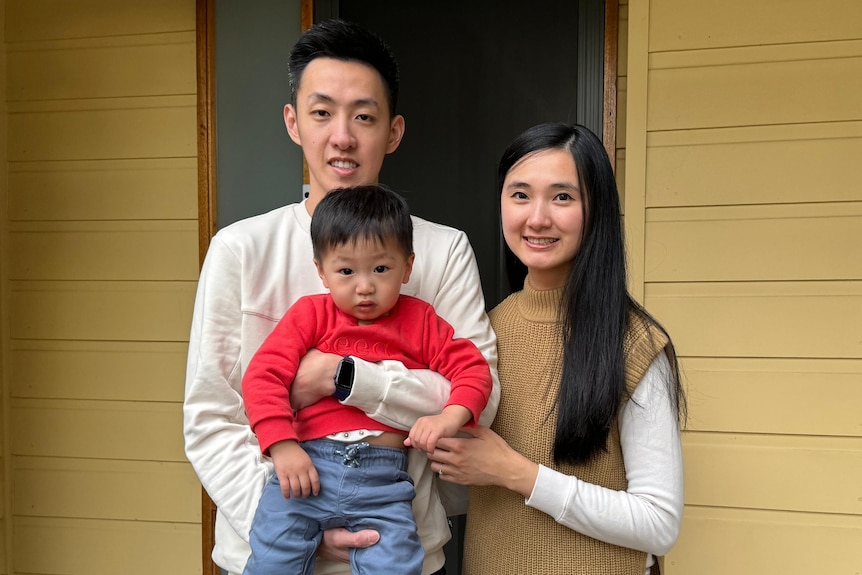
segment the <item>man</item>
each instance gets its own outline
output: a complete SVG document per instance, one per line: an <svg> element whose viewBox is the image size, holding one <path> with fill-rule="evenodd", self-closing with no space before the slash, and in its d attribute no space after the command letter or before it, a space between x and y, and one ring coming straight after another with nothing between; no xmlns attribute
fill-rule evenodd
<svg viewBox="0 0 862 575"><path fill-rule="evenodd" d="M292 140L302 147L311 179L306 200L228 226L213 238L200 277L191 329L184 409L186 452L206 490L218 507L214 561L233 575L241 572L248 556L248 533L263 487L273 472L271 461L263 458L244 411L241 393L241 377L251 357L290 305L301 296L325 291L314 268L309 228L313 208L331 189L376 183L384 157L398 148L405 131L404 117L396 114L398 75L396 62L382 40L360 27L338 20L315 25L298 40L290 55L291 103L284 108L285 125ZM470 338L491 364L495 388L480 422L489 425L500 397L496 374L496 342L487 319L474 256L464 232L414 218L414 272L402 292L427 301L455 328L455 336ZM330 395L369 414L374 419L407 430L419 416L440 410L448 397L449 385L440 375L429 371L410 372L397 362L368 363L355 358L352 381L333 382L340 357L313 351L304 357L293 386L291 401L297 409ZM425 552L423 574L444 573L442 547L450 536L436 481L424 453L410 449L408 470L417 490L413 508ZM325 534L315 574L351 573L346 561L348 547L365 547L378 541L376 532L333 530ZM453 501L449 514L465 512L463 501Z"/></svg>

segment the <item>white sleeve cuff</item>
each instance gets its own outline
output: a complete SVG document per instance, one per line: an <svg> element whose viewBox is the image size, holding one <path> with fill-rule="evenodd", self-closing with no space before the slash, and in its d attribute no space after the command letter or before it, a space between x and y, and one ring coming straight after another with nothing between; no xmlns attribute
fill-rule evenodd
<svg viewBox="0 0 862 575"><path fill-rule="evenodd" d="M573 477L560 473L540 464L537 478L529 498L524 501L526 505L548 514L558 522L564 511L564 506L560 503L571 500L569 493L570 489L575 489Z"/></svg>
<svg viewBox="0 0 862 575"><path fill-rule="evenodd" d="M351 355L354 362L354 379L350 395L342 403L346 405L353 406L367 413L376 411L383 400L388 381L388 379L378 365Z"/></svg>

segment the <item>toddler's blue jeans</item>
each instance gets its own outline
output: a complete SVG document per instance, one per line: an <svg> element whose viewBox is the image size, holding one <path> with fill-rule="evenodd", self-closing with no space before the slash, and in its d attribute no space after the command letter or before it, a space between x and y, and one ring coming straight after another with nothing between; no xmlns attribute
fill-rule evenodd
<svg viewBox="0 0 862 575"><path fill-rule="evenodd" d="M407 473L407 458L404 450L361 443L347 444L325 439L318 439L301 443L318 471L321 485L319 496L284 499L277 476L273 475L265 487L254 518L250 535L251 553L243 575L301 574L311 575L323 530L342 526L351 531L371 529L380 532L380 541L368 548L350 550L350 560L353 573L360 575L421 574L424 554L412 511L412 501L415 495L412 482Z"/></svg>

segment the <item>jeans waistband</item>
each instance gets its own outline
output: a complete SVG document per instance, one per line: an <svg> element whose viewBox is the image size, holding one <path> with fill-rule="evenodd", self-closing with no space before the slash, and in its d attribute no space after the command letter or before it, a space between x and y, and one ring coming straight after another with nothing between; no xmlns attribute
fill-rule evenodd
<svg viewBox="0 0 862 575"><path fill-rule="evenodd" d="M350 443L344 443L327 439L316 439L301 443L303 448L309 456L336 461L350 467L384 466L393 466L406 470L407 459L405 450L391 447L371 445L366 442Z"/></svg>

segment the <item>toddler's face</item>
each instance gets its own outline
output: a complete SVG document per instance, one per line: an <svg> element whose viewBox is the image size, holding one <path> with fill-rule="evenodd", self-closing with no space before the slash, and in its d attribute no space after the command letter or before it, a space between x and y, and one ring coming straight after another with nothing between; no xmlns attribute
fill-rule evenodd
<svg viewBox="0 0 862 575"><path fill-rule="evenodd" d="M320 276L324 284L328 288L337 307L346 313L357 318L361 323L370 323L374 320L387 314L395 305L400 294L401 285L407 283L411 273L414 256L405 257L394 237L383 243L375 240L361 239L357 241L329 248L320 261L315 261Z"/></svg>

